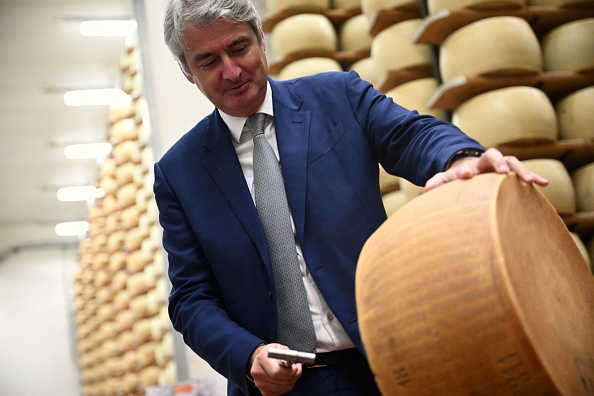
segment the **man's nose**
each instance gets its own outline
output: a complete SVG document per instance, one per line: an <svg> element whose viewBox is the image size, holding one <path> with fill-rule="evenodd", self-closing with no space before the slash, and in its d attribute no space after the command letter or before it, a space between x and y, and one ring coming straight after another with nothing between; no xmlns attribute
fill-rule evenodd
<svg viewBox="0 0 594 396"><path fill-rule="evenodd" d="M241 73L241 67L229 57L222 57L222 78L229 80L234 81L238 80Z"/></svg>

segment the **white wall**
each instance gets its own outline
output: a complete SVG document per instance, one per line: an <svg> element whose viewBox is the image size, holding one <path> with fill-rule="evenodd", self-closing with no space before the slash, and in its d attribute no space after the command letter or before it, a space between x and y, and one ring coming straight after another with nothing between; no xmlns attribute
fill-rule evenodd
<svg viewBox="0 0 594 396"><path fill-rule="evenodd" d="M0 395L23 396L77 396L81 394L76 352L73 348L73 335L71 304L71 276L76 264L76 251L53 248L45 248L40 250L34 249L21 251L7 257L0 264Z"/></svg>

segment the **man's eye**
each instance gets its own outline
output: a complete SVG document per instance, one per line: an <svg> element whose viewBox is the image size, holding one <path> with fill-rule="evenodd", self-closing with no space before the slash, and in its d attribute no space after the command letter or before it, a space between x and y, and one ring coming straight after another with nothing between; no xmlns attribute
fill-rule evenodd
<svg viewBox="0 0 594 396"><path fill-rule="evenodd" d="M242 46L241 46L234 49L234 52L237 53L244 53L248 48L248 46L246 45Z"/></svg>

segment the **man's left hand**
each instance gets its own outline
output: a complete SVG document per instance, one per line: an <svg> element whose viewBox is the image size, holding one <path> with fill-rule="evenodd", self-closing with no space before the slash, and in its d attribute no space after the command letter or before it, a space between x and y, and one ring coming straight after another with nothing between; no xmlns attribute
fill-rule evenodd
<svg viewBox="0 0 594 396"><path fill-rule="evenodd" d="M541 186L548 186L548 180L528 170L520 160L513 156L505 156L498 150L494 148L490 148L479 157L465 157L453 163L451 167L444 172L440 172L427 181L425 185L425 192L451 181L459 179L468 179L478 174L492 172L506 174L504 173L515 172L521 180L529 184L534 183Z"/></svg>

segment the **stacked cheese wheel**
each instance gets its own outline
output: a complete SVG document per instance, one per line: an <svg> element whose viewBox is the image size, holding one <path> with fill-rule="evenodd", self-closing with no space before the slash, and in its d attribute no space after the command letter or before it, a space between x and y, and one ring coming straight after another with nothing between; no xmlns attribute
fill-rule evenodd
<svg viewBox="0 0 594 396"><path fill-rule="evenodd" d="M91 206L89 214L90 232L80 245L80 271L75 277L77 335L79 342L79 357L82 375L83 396L113 395L121 396L142 394L146 387L154 385L173 385L176 379L166 306L167 284L164 278L163 254L160 249L160 230L156 222L157 212L152 193L152 153L148 144L148 131L143 122L141 88L136 60L135 47L131 46L127 51L122 62L122 86L133 98L132 103L122 103L112 108L107 136L114 149L99 167L98 184L106 194Z"/></svg>
<svg viewBox="0 0 594 396"><path fill-rule="evenodd" d="M278 2L272 1L268 9L270 13L283 16L271 29L270 41L274 59L279 60L282 66L276 73L278 79L285 80L330 71L341 71L350 69L353 62L348 62L348 55L358 60L369 56L371 44L371 37L369 33L369 22L365 14L356 11L361 7L358 1L345 0L330 2L309 1L295 2ZM349 17L338 21L330 19L324 12L332 9L343 11ZM340 52L348 54L346 56L336 56ZM374 77L369 76L370 81Z"/></svg>

